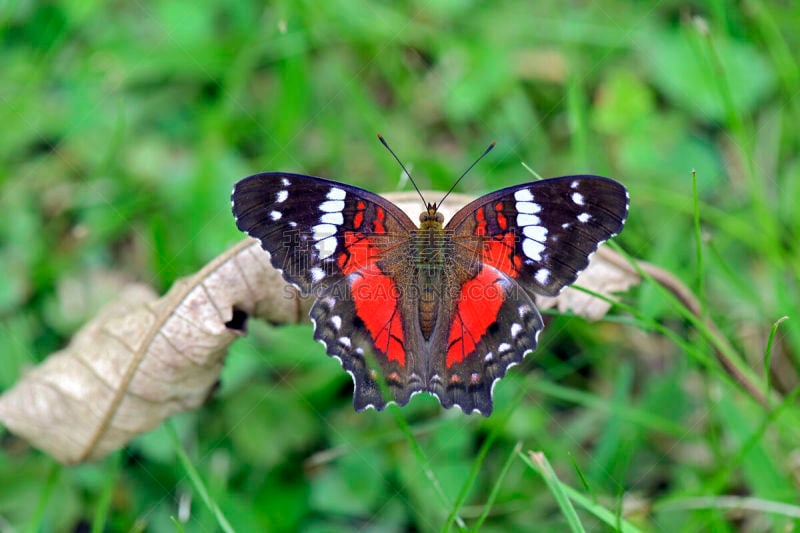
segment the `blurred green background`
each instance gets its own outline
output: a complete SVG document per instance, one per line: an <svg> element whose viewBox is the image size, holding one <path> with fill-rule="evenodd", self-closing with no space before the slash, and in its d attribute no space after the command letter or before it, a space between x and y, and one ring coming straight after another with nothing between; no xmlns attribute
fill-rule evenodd
<svg viewBox="0 0 800 533"><path fill-rule="evenodd" d="M374 138L381 131L424 188L444 189L494 139L499 145L458 187L472 195L532 179L523 162L545 177L588 172L616 177L631 190L631 216L618 242L629 254L669 270L693 290L721 332L717 339L691 324L678 305L648 280L622 298L624 305L598 324L550 312L539 350L495 387L496 412L488 419L442 410L434 398L418 396L404 409L354 414L350 379L312 338L310 325L277 328L255 323L229 354L219 389L203 408L171 421L212 499L237 530L375 531L432 530L466 527L560 531L576 527L545 480L513 451L516 444L545 453L562 482L586 497L576 516L587 531L609 531L627 523L648 531L794 531L800 519L800 436L795 398L800 364L800 208L800 41L800 8L795 3L759 0L542 2L449 0L438 2L281 2L157 0L149 2L3 2L0 10L0 391L11 387L23 372L57 349L129 280L145 281L164 293L177 278L196 271L242 237L234 227L228 195L235 180L259 171L282 170L326 176L381 192L404 188L397 165ZM66 469L7 432L0 442L0 528L7 531L213 531L223 524L202 502L163 426L100 463ZM763 406L729 378L714 355L722 342L772 395ZM772 331L770 371L763 364Z"/></svg>

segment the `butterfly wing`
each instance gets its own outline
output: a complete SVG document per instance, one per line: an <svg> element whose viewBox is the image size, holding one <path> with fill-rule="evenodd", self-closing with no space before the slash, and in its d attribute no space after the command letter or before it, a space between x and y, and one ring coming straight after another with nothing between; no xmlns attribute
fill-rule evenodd
<svg viewBox="0 0 800 533"><path fill-rule="evenodd" d="M406 358L405 341L410 332L402 319L403 301L391 271L406 259L404 252L411 231L417 227L398 207L381 197L362 189L317 177L284 173L262 173L243 179L235 185L232 195L232 207L238 229L259 240L269 254L272 265L305 294L317 296L309 314L315 326L315 339L324 343L328 354L339 359L344 369L353 376L355 388L354 401L357 410L370 406L381 409L389 398L403 405L420 385ZM379 372L384 376L385 387L379 383Z"/></svg>
<svg viewBox="0 0 800 533"><path fill-rule="evenodd" d="M453 263L460 272L467 272L461 267L477 267L476 274L464 281L448 306L448 312L441 316L443 326L429 365L431 370L427 378L427 390L437 396L444 407L458 406L466 413L477 411L487 417L492 411L492 393L495 382L504 376L510 367L520 362L527 353L535 349L538 335L543 326L542 320L529 294L512 278L491 265L471 260L476 264L468 265L468 255L455 256Z"/></svg>
<svg viewBox="0 0 800 533"><path fill-rule="evenodd" d="M466 413L474 409L487 416L492 411L492 386L514 365L535 349L543 323L529 292L552 295L574 282L600 244L621 230L628 211L628 197L625 188L615 181L595 176L567 176L502 189L477 199L458 211L445 228L453 242L453 273L461 273L460 290L445 319L449 325L439 342L443 353L435 359L429 387L440 399L445 407L459 405Z"/></svg>
<svg viewBox="0 0 800 533"><path fill-rule="evenodd" d="M578 274L588 266L589 260L600 244L621 231L628 213L628 195L624 186L611 179L590 175L580 175L548 179L501 189L477 199L457 212L446 227L453 233L456 244L479 255L483 262L496 267L532 292L553 297L577 279Z"/></svg>
<svg viewBox="0 0 800 533"><path fill-rule="evenodd" d="M288 173L270 172L251 176L240 181L234 187L231 198L232 208L237 227L242 231L261 241L262 247L269 253L272 265L282 272L285 279L307 294L320 285L331 285L347 274L362 267L366 267L380 259L380 252L415 228L409 217L393 204L378 195L356 187L317 177Z"/></svg>

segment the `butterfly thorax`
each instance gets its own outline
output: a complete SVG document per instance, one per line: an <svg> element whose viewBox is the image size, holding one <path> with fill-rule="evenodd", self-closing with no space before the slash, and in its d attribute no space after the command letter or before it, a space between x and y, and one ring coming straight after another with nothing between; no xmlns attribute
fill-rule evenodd
<svg viewBox="0 0 800 533"><path fill-rule="evenodd" d="M436 204L428 204L426 210L420 214L420 228L414 233L415 271L419 293L419 317L420 329L425 340L429 340L436 324L436 320L439 311L440 297L445 284L445 270L451 251L450 241L443 228L443 215L438 212Z"/></svg>

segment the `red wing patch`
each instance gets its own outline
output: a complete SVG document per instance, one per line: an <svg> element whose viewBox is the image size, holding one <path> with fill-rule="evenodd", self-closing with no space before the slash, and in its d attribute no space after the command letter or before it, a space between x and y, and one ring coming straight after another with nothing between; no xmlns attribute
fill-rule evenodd
<svg viewBox="0 0 800 533"><path fill-rule="evenodd" d="M337 260L338 266L342 269L343 274L348 275L371 265L379 259L380 250L371 239L362 233L348 231L344 233L344 242L343 251L338 255Z"/></svg>
<svg viewBox="0 0 800 533"><path fill-rule="evenodd" d="M497 202L495 206L496 215L497 223L501 230L506 231L508 228L508 223L506 218L503 212L503 202Z"/></svg>
<svg viewBox="0 0 800 533"><path fill-rule="evenodd" d="M475 231L475 235L483 236L487 234L487 223L484 211L484 206L477 209L475 216L477 223Z"/></svg>
<svg viewBox="0 0 800 533"><path fill-rule="evenodd" d="M482 262L492 266L509 276L513 278L517 277L522 266L522 261L518 254L515 254L515 248L516 236L513 232L509 231L488 239L483 243L482 256Z"/></svg>
<svg viewBox="0 0 800 533"><path fill-rule="evenodd" d="M383 208L377 205L375 210L374 231L376 233L386 233L386 229L384 224L385 218L385 212Z"/></svg>
<svg viewBox="0 0 800 533"><path fill-rule="evenodd" d="M388 361L394 361L403 366L405 365L405 353L403 327L398 307L399 292L393 279L382 272L377 264L381 251L372 238L360 233L349 231L344 233L344 250L336 259L344 275L356 274L350 288L357 316L363 321L377 350L387 357ZM382 221L385 214L382 209L378 208L375 228L383 228Z"/></svg>
<svg viewBox="0 0 800 533"><path fill-rule="evenodd" d="M504 291L501 285L502 281L497 275L493 268L484 265L475 277L466 282L461 288L453 319L450 326L446 359L446 367L450 368L453 364L460 363L474 352L477 344L495 321L504 300Z"/></svg>
<svg viewBox="0 0 800 533"><path fill-rule="evenodd" d="M353 228L359 228L362 226L364 219L364 212L366 209L366 205L364 201L358 199L356 207L356 212L353 219Z"/></svg>
<svg viewBox="0 0 800 533"><path fill-rule="evenodd" d="M382 273L377 264L373 263L357 272L351 286L351 294L355 304L356 314L363 322L377 350L386 356L389 361L395 361L401 366L406 366L403 327L398 305L399 297L399 292L392 278Z"/></svg>
<svg viewBox="0 0 800 533"><path fill-rule="evenodd" d="M508 222L503 212L503 202L497 202L494 206L494 214L496 223L503 231L489 237L488 223L484 206L479 207L475 212L475 224L474 234L485 238L480 253L480 260L484 263L494 267L512 278L518 277L522 266L522 260L516 252L516 245L518 238L513 230L508 230Z"/></svg>

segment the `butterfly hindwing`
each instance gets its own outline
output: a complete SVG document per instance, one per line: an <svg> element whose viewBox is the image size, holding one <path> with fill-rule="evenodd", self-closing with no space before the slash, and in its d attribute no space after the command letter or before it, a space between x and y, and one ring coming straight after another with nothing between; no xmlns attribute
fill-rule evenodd
<svg viewBox="0 0 800 533"><path fill-rule="evenodd" d="M568 285L574 282L580 272L588 266L590 256L601 243L621 231L628 211L628 195L624 187L614 180L593 175L579 175L548 179L502 189L479 198L457 212L446 228L454 233L455 242L463 248L480 251L484 261L506 273L532 292L552 296Z"/></svg>
<svg viewBox="0 0 800 533"><path fill-rule="evenodd" d="M375 276L383 276L370 267L370 271L352 275L328 288L315 302L309 313L315 329L314 338L324 344L328 354L339 359L344 369L351 374L354 384L354 407L358 412L370 406L381 411L390 400L404 406L409 401L411 394L421 388L421 381L418 374L409 370L410 362L406 360L404 325L397 296L390 293L375 294L367 303L371 307L368 314L360 311L354 295L363 290L358 283L382 283Z"/></svg>
<svg viewBox="0 0 800 533"><path fill-rule="evenodd" d="M428 378L429 390L439 398L443 406L447 408L457 405L467 414L475 410L488 417L492 410L492 391L494 383L505 375L510 367L522 361L524 355L536 349L538 335L543 326L542 320L530 296L510 277L493 266L482 264L476 274L464 283L453 303L451 316L446 331L446 342L440 342L442 354L431 362L434 371Z"/></svg>

